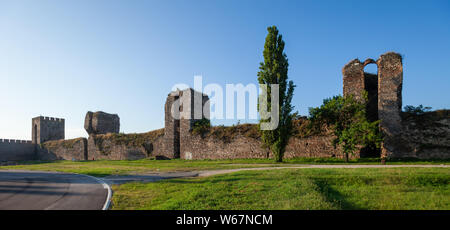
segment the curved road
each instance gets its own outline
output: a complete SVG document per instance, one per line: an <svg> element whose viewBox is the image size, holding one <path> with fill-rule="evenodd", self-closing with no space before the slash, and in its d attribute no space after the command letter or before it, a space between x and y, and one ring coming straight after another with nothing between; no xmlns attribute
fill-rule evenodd
<svg viewBox="0 0 450 230"><path fill-rule="evenodd" d="M0 170L0 210L101 210L104 206L108 196L108 190L99 181L92 177L83 175L64 173L14 170Z"/></svg>

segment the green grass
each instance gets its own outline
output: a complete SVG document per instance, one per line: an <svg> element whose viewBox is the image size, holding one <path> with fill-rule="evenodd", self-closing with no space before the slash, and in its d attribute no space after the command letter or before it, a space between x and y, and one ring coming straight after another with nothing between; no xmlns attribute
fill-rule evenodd
<svg viewBox="0 0 450 230"><path fill-rule="evenodd" d="M276 163L271 159L247 159L225 160L182 160L178 159L172 160L154 160L150 159L134 160L108 160L86 161L80 161L76 162L72 161L38 161L20 162L16 165L4 166L0 166L0 169L16 169L31 170L50 171L71 172L91 175L100 177L115 174L115 175L132 174L150 172L179 171L207 170L218 169L227 169L253 167L291 166L294 164L379 164L380 160L376 158L370 158L352 159L349 163L345 163L343 159L331 158L298 158L294 159L287 159L282 163ZM429 160L429 161L409 159L409 160L387 162L387 164L450 164L449 160Z"/></svg>
<svg viewBox="0 0 450 230"><path fill-rule="evenodd" d="M166 180L150 183L131 183L113 186L113 209L132 209L193 210L216 209L223 210L236 209L243 210L276 209L327 209L365 209L386 210L407 209L446 210L450 209L450 171L446 168L385 168L383 169L291 169L256 171L246 171L203 178Z"/></svg>
<svg viewBox="0 0 450 230"><path fill-rule="evenodd" d="M234 161L212 161L206 160L190 161L175 159L177 160L158 160L145 159L141 160L107 160L85 161L56 161L42 162L38 161L20 162L21 164L5 166L0 166L0 169L15 169L28 170L51 171L68 172L86 174L101 177L111 175L117 175L136 174L150 172L184 171L222 169L227 169L251 167L261 167L258 165L242 165L240 164L236 165L230 164ZM277 166L273 164L269 164L266 166Z"/></svg>
<svg viewBox="0 0 450 230"><path fill-rule="evenodd" d="M349 159L349 162L345 162L345 160L341 158L312 158L302 157L304 158L283 159L284 163L291 164L380 164L380 158L359 158ZM450 159L429 159L429 160L410 158L405 158L401 159L391 159L385 164L389 165L410 164L439 164L450 165Z"/></svg>

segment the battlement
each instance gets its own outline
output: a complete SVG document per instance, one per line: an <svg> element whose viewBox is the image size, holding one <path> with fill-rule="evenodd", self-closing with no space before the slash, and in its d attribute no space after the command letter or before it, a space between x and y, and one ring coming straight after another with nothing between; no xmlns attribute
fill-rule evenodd
<svg viewBox="0 0 450 230"><path fill-rule="evenodd" d="M33 141L27 140L5 139L0 139L0 162L17 161L23 161L36 160L35 156L36 145L31 142Z"/></svg>
<svg viewBox="0 0 450 230"><path fill-rule="evenodd" d="M24 140L8 139L0 139L0 143L23 143L30 144L33 142L30 140Z"/></svg>
<svg viewBox="0 0 450 230"><path fill-rule="evenodd" d="M44 121L52 121L59 122L63 122L66 121L62 118L48 117L44 116L41 116L37 117L37 118Z"/></svg>

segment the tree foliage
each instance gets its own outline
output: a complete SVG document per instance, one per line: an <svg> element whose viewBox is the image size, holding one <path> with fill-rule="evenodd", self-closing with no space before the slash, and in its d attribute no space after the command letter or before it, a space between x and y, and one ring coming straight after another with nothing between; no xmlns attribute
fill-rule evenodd
<svg viewBox="0 0 450 230"><path fill-rule="evenodd" d="M351 96L346 97L340 96L336 96L324 100L322 106L315 108L310 108L309 113L312 126L317 129L321 129L325 126L331 128L336 138L332 140L334 147L341 146L345 155L346 162L348 161L349 155L355 153L359 146L376 146L378 149L382 140L378 127L379 121L371 122L367 120L365 107L367 100L367 94L365 94L363 103L356 100Z"/></svg>
<svg viewBox="0 0 450 230"><path fill-rule="evenodd" d="M259 84L266 84L267 86L268 108L271 108L271 84L279 84L279 120L278 127L274 130L261 130L261 137L264 144L271 149L275 157L276 161L281 162L283 158L284 151L292 131L292 119L294 115L292 113L293 107L291 103L295 86L293 82L288 80L288 60L284 50L285 44L276 26L267 27L268 33L266 37L263 54L265 61L260 63L260 70L257 75ZM269 121L261 119L260 123Z"/></svg>
<svg viewBox="0 0 450 230"><path fill-rule="evenodd" d="M418 106L417 107L412 105L408 105L404 107L404 112L405 112L412 115L421 115L427 112L431 111L432 107L427 107L429 106L424 107L422 104Z"/></svg>

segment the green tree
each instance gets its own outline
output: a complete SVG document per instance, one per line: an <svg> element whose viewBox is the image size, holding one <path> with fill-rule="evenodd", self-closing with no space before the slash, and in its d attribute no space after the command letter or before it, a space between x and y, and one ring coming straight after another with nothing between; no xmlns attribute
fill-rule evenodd
<svg viewBox="0 0 450 230"><path fill-rule="evenodd" d="M404 112L413 115L421 115L431 111L432 107L427 107L429 106L424 107L422 104L416 107L412 105L408 105L404 107Z"/></svg>
<svg viewBox="0 0 450 230"><path fill-rule="evenodd" d="M267 104L268 108L271 108L271 84L279 84L279 118L278 127L273 130L261 130L261 135L264 145L271 149L277 162L282 162L284 151L290 136L292 133L292 119L294 115L292 113L293 107L291 103L295 86L292 81L287 82L288 76L288 60L284 50L285 44L276 26L267 27L268 34L265 40L264 51L263 50L264 62L260 62L260 70L257 75L259 84L263 84L267 85ZM260 122L266 122L269 120L261 119Z"/></svg>
<svg viewBox="0 0 450 230"><path fill-rule="evenodd" d="M312 127L317 130L326 127L331 128L336 137L333 141L334 148L339 144L342 148L345 155L345 159L348 163L349 154L354 154L358 147L363 146L375 146L379 149L382 139L378 127L379 121L369 122L366 117L366 113L365 106L367 102L367 92L364 96L364 101L360 102L356 100L351 96L344 97L340 96L335 96L332 98L325 99L320 107L309 109L310 118Z"/></svg>

